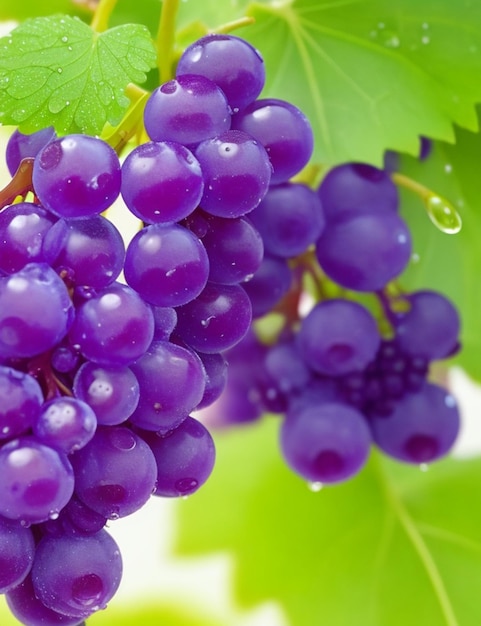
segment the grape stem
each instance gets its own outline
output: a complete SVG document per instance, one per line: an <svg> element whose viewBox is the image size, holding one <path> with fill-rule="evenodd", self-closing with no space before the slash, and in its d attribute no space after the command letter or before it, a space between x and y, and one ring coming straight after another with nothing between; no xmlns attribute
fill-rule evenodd
<svg viewBox="0 0 481 626"><path fill-rule="evenodd" d="M55 374L51 365L51 352L49 351L32 358L28 364L28 368L29 374L37 380L43 389L45 400L49 400L59 396L59 395L69 396L73 396L72 392L67 386L63 384Z"/></svg>
<svg viewBox="0 0 481 626"><path fill-rule="evenodd" d="M32 158L24 158L21 162L16 172L11 180L0 192L0 210L13 203L15 199L19 196L23 198L33 189L32 180L32 175L34 159Z"/></svg>
<svg viewBox="0 0 481 626"><path fill-rule="evenodd" d="M160 83L168 82L173 76L173 67L175 32L175 25L179 4L179 0L163 0L158 30L156 39L157 51L157 64L159 72Z"/></svg>
<svg viewBox="0 0 481 626"><path fill-rule="evenodd" d="M239 28L251 25L255 22L255 18L249 16L245 16L238 19L224 24L214 29L208 31L209 33L214 34L226 34L230 33Z"/></svg>
<svg viewBox="0 0 481 626"><path fill-rule="evenodd" d="M107 143L120 155L130 139L143 127L143 112L150 93L135 85L129 85L127 92L133 102L120 124L109 134L103 137L104 141Z"/></svg>
<svg viewBox="0 0 481 626"><path fill-rule="evenodd" d="M107 30L110 17L117 3L117 0L100 0L95 11L90 25L93 30L98 33L102 32Z"/></svg>
<svg viewBox="0 0 481 626"><path fill-rule="evenodd" d="M425 202L434 194L429 188L403 174L397 172L391 173L391 178L396 185L403 187L412 191L418 195Z"/></svg>

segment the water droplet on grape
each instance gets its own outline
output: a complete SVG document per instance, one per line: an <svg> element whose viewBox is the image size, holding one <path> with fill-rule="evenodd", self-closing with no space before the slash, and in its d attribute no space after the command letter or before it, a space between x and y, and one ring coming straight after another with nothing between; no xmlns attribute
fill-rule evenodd
<svg viewBox="0 0 481 626"><path fill-rule="evenodd" d="M50 511L49 516L48 516L50 520L57 520L59 517L59 511L55 510L51 510L53 511Z"/></svg>

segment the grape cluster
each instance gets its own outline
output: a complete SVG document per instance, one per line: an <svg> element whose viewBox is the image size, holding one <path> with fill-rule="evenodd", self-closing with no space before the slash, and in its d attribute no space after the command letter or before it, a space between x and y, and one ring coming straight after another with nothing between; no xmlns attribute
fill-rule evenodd
<svg viewBox="0 0 481 626"><path fill-rule="evenodd" d="M453 356L459 349L460 320L455 307L443 294L427 289L408 294L388 288L408 264L411 254L411 238L407 225L399 213L399 194L387 170L360 163L347 163L331 168L315 191L291 182L272 187L250 217L264 238L267 266L259 270L245 288L253 297L254 319L276 307L282 314L281 330L263 342L261 333L251 332L227 354L230 366L227 389L216 405L215 420L223 424L255 420L266 411L282 415L280 430L280 450L289 467L316 488L348 479L358 473L367 460L373 445L395 459L422 466L448 453L458 434L460 422L456 400L447 390L430 379L431 363ZM313 278L317 300L303 313L306 277ZM365 298L369 294L372 300L370 309Z"/></svg>
<svg viewBox="0 0 481 626"><path fill-rule="evenodd" d="M0 216L0 587L16 617L27 626L42 624L78 625L109 602L118 587L122 572L121 552L105 528L107 522L134 513L154 495L168 497L189 496L205 483L214 467L215 449L210 432L192 413L216 404L224 422L253 420L266 410L282 414L281 448L289 467L314 484L346 480L363 466L373 441L389 454L410 462L426 463L444 454L453 442L460 420L451 395L426 379L430 362L451 355L457 348L459 323L455 309L442 295L427 291L392 299L384 288L404 270L412 251L409 231L398 211L398 194L387 172L362 164L346 164L330 170L317 190L298 179L313 152L313 131L304 113L285 100L260 98L266 75L261 54L242 39L229 35L208 35L187 48L178 62L175 77L154 90L146 102L143 120L147 138L121 161L112 147L99 138L76 134L59 137L49 128L29 136L14 132L7 147L6 162L13 177L24 159L33 159L30 195L5 207ZM392 335L381 335L377 318L353 297L328 297L322 290L327 282L352 292L375 292ZM139 229L127 244L105 213L118 197L139 221ZM251 324L275 309L282 313L284 322L273 343L262 341ZM308 314L301 315L300 302L310 276L320 291Z"/></svg>

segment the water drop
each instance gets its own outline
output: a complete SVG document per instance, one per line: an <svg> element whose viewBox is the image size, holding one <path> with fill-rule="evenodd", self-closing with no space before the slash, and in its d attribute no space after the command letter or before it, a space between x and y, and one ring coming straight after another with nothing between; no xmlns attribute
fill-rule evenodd
<svg viewBox="0 0 481 626"><path fill-rule="evenodd" d="M427 472L429 469L429 467L427 463L422 463L419 465L419 469L423 472Z"/></svg>
<svg viewBox="0 0 481 626"><path fill-rule="evenodd" d="M446 164L444 167L445 172L447 173L451 173L452 171L452 165L450 164Z"/></svg>
<svg viewBox="0 0 481 626"><path fill-rule="evenodd" d="M420 261L420 255L417 253L413 253L411 257L411 261L414 263L419 263Z"/></svg>
<svg viewBox="0 0 481 626"><path fill-rule="evenodd" d="M426 206L428 214L432 222L443 232L447 234L456 234L462 229L462 222L461 217L454 207L448 201L441 197L433 194L429 196L426 202Z"/></svg>
<svg viewBox="0 0 481 626"><path fill-rule="evenodd" d="M49 519L52 520L57 520L59 517L59 511L55 510L51 510L49 514Z"/></svg>
<svg viewBox="0 0 481 626"><path fill-rule="evenodd" d="M60 66L58 69L57 67L57 71L60 75L63 71L63 70Z"/></svg>
<svg viewBox="0 0 481 626"><path fill-rule="evenodd" d="M322 490L323 486L324 486L322 482L316 481L311 481L309 482L308 483L308 489L312 492L316 492L316 493Z"/></svg>
<svg viewBox="0 0 481 626"><path fill-rule="evenodd" d="M430 42L430 37L429 37L426 35L424 35L421 39L421 43L425 45L429 44Z"/></svg>
<svg viewBox="0 0 481 626"><path fill-rule="evenodd" d="M381 41L385 47L394 48L398 48L401 42L399 36L394 32L390 30L383 30L381 34Z"/></svg>
<svg viewBox="0 0 481 626"><path fill-rule="evenodd" d="M72 46L69 45L68 47L68 51L72 51L73 50Z"/></svg>
<svg viewBox="0 0 481 626"><path fill-rule="evenodd" d="M61 39L61 40L63 43L67 43L68 42L68 38L67 36L63 36Z"/></svg>

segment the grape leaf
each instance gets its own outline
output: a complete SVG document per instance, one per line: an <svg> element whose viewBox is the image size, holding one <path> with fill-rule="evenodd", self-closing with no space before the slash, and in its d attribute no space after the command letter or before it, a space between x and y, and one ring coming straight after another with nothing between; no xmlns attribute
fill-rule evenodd
<svg viewBox="0 0 481 626"><path fill-rule="evenodd" d="M424 288L437 289L452 299L460 311L462 321L461 334L462 349L454 361L475 379L481 382L481 363L479 356L481 349L481 337L479 315L481 308L481 291L478 284L481 273L481 248L479 244L479 234L481 230L481 188L479 182L479 164L481 160L481 134L457 129L455 145L439 142L434 142L432 152L425 162L405 156L401 161L402 171L448 199L458 209L463 221L463 227L457 235L446 235L435 228L428 218L421 200L409 191L402 192L403 214L409 224L412 235L416 261L410 264L400 281L403 287L409 290Z"/></svg>
<svg viewBox="0 0 481 626"><path fill-rule="evenodd" d="M86 15L87 11L80 6L80 3L73 3L72 0L47 0L43 2L38 2L38 0L23 0L20 2L17 0L2 0L0 7L0 20L15 20L20 21L32 17L46 16L55 13L75 13L79 15Z"/></svg>
<svg viewBox="0 0 481 626"><path fill-rule="evenodd" d="M78 18L59 15L26 20L8 36L0 39L0 123L16 125L24 132L31 132L50 125L54 126L59 134L78 132L95 135L100 133L106 122L114 125L119 122L130 103L124 91L129 82L142 83L146 78L146 72L156 64L156 54L148 31L144 26L130 24L117 27L98 34Z"/></svg>
<svg viewBox="0 0 481 626"><path fill-rule="evenodd" d="M235 32L251 41L260 51L266 60L267 80L264 95L289 100L301 108L313 123L316 141L315 159L331 165L348 160L360 160L380 165L385 148L417 155L420 134L448 141L454 140L452 122L474 131L477 127L474 104L481 99L481 9L481 4L465 0L454 2L450 0L295 0L288 2L253 3L247 11L257 22Z"/></svg>
<svg viewBox="0 0 481 626"><path fill-rule="evenodd" d="M302 481L284 466L277 448L277 422L273 417L260 424L216 435L218 458L213 475L200 492L179 506L176 549L180 556L230 551L235 561L234 581L237 599L242 606L250 606L266 600L275 600L282 606L292 625L333 624L340 626L397 626L433 624L440 626L478 626L481 622L481 605L475 601L481 580L481 542L479 532L481 525L481 460L437 462L426 472L385 460L373 452L371 460L358 476L348 482L312 493Z"/></svg>

